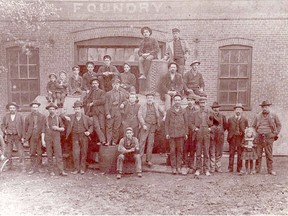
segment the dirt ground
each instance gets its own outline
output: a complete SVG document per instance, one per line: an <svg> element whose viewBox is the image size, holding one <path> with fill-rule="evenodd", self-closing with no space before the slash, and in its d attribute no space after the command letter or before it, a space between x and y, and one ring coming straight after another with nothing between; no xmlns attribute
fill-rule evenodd
<svg viewBox="0 0 288 216"><path fill-rule="evenodd" d="M186 176L161 173L144 172L142 179L132 174L123 176L121 180L116 180L116 175L106 175L96 170L90 170L84 175L70 175L66 177L57 176L51 177L46 173L37 173L31 176L16 170L4 172L0 174L1 191L0 196L0 215L38 214L45 215L67 215L124 214L139 214L143 215L154 214L207 214L228 215L243 214L247 215L254 214L273 214L288 215L288 178L287 171L288 157L275 157L275 169L278 175L274 176L268 175L264 166L261 174L240 176L235 173L227 173L215 174L209 177L201 175L198 180L191 174ZM223 167L227 167L228 157L223 157Z"/></svg>

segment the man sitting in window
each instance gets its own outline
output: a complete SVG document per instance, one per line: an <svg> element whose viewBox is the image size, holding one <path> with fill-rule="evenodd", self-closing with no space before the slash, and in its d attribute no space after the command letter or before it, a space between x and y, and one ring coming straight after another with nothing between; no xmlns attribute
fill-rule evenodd
<svg viewBox="0 0 288 216"><path fill-rule="evenodd" d="M103 57L104 65L99 68L97 74L98 79L100 82L100 88L107 92L111 90L112 88L112 82L111 82L113 77L116 76L120 77L120 74L118 70L115 66L111 65L111 61L112 59L110 55L106 55Z"/></svg>
<svg viewBox="0 0 288 216"><path fill-rule="evenodd" d="M148 27L144 27L141 29L141 33L144 37L140 44L140 48L138 52L139 58L139 71L140 75L139 79L146 79L147 76L152 62L152 60L157 58L157 55L160 50L158 42L156 39L150 37L152 33L152 30Z"/></svg>

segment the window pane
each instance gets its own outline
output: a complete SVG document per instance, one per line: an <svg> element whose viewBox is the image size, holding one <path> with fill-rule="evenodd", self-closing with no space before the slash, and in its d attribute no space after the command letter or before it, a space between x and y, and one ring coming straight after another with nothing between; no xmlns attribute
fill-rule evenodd
<svg viewBox="0 0 288 216"><path fill-rule="evenodd" d="M134 53L134 49L132 48L125 48L125 55L124 53L125 58L124 56L125 61L135 61Z"/></svg>
<svg viewBox="0 0 288 216"><path fill-rule="evenodd" d="M18 64L18 51L12 50L8 51L10 52L9 58L10 64Z"/></svg>
<svg viewBox="0 0 288 216"><path fill-rule="evenodd" d="M104 56L106 53L106 49L104 48L98 48L98 61L102 61Z"/></svg>
<svg viewBox="0 0 288 216"><path fill-rule="evenodd" d="M229 95L229 104L236 104L237 102L237 93L235 92L230 92Z"/></svg>
<svg viewBox="0 0 288 216"><path fill-rule="evenodd" d="M27 67L26 65L24 66L20 66L20 78L28 78L28 74Z"/></svg>
<svg viewBox="0 0 288 216"><path fill-rule="evenodd" d="M230 65L230 77L238 77L238 65L234 64L232 65Z"/></svg>
<svg viewBox="0 0 288 216"><path fill-rule="evenodd" d="M12 101L16 102L17 104L21 104L20 101L20 93L12 93L11 95Z"/></svg>
<svg viewBox="0 0 288 216"><path fill-rule="evenodd" d="M244 64L243 64L239 66L239 77L248 77L248 65Z"/></svg>
<svg viewBox="0 0 288 216"><path fill-rule="evenodd" d="M229 90L231 90L236 91L237 89L237 80L231 80L229 83Z"/></svg>
<svg viewBox="0 0 288 216"><path fill-rule="evenodd" d="M116 48L115 57L115 61L124 61L124 48Z"/></svg>
<svg viewBox="0 0 288 216"><path fill-rule="evenodd" d="M221 64L220 67L220 77L229 77L229 64Z"/></svg>
<svg viewBox="0 0 288 216"><path fill-rule="evenodd" d="M97 48L88 48L88 61L97 61L98 59L98 52Z"/></svg>
<svg viewBox="0 0 288 216"><path fill-rule="evenodd" d="M22 92L21 95L21 104L24 105L28 105L31 101L30 100L29 93L27 92Z"/></svg>
<svg viewBox="0 0 288 216"><path fill-rule="evenodd" d="M223 90L229 90L229 80L220 80L220 88L218 89Z"/></svg>
<svg viewBox="0 0 288 216"><path fill-rule="evenodd" d="M239 61L239 50L230 50L230 63L238 63Z"/></svg>
<svg viewBox="0 0 288 216"><path fill-rule="evenodd" d="M29 91L29 81L27 80L23 80L19 81L21 91Z"/></svg>
<svg viewBox="0 0 288 216"><path fill-rule="evenodd" d="M18 75L19 77L18 72L18 65L16 64L12 64L10 67L10 76L12 79L19 78Z"/></svg>
<svg viewBox="0 0 288 216"><path fill-rule="evenodd" d="M248 88L248 80L239 80L238 85L238 90L247 90Z"/></svg>
<svg viewBox="0 0 288 216"><path fill-rule="evenodd" d="M229 50L222 50L221 53L221 57L220 62L223 63L229 63Z"/></svg>
<svg viewBox="0 0 288 216"><path fill-rule="evenodd" d="M239 58L240 62L241 63L248 63L248 58L250 58L250 51L248 50L240 50L240 57L239 55L240 59Z"/></svg>
<svg viewBox="0 0 288 216"><path fill-rule="evenodd" d="M239 92L238 95L238 99L239 103L243 103L241 104L245 105L247 104L247 92Z"/></svg>
<svg viewBox="0 0 288 216"><path fill-rule="evenodd" d="M19 52L19 56L20 64L27 64L27 55L25 53L21 52Z"/></svg>
<svg viewBox="0 0 288 216"><path fill-rule="evenodd" d="M38 50L33 50L32 49L31 54L29 57L29 64L39 64L39 54Z"/></svg>
<svg viewBox="0 0 288 216"><path fill-rule="evenodd" d="M228 101L228 92L220 92L219 95L219 103L222 104L229 104Z"/></svg>
<svg viewBox="0 0 288 216"><path fill-rule="evenodd" d="M30 82L29 80L30 91L34 92L38 92L39 91L39 87L38 80L31 80Z"/></svg>
<svg viewBox="0 0 288 216"><path fill-rule="evenodd" d="M85 48L79 48L78 55L79 61L82 62L87 62L88 58L87 53L87 49Z"/></svg>
<svg viewBox="0 0 288 216"><path fill-rule="evenodd" d="M38 78L39 76L39 72L37 64L36 66L29 66L29 78Z"/></svg>

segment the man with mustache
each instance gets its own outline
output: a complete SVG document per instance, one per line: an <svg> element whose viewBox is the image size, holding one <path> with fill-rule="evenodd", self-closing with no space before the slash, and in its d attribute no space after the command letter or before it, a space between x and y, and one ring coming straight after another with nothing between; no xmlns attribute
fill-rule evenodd
<svg viewBox="0 0 288 216"><path fill-rule="evenodd" d="M273 142L278 139L278 134L280 133L281 129L281 123L277 115L273 113L270 111L270 107L272 104L268 101L263 101L260 105L262 109L262 111L258 114L256 116L253 122L252 127L256 129L257 135L256 137L257 141L257 145L256 149L257 149L258 158L256 161L256 172L259 173L261 169L261 165L263 150L264 148L266 158L267 168L268 173L272 175L276 175L276 173L273 169Z"/></svg>
<svg viewBox="0 0 288 216"><path fill-rule="evenodd" d="M234 106L234 116L233 116L228 119L227 127L228 133L227 140L229 144L229 161L228 170L229 172L233 172L234 159L234 156L237 150L237 172L240 172L242 167L242 162L241 158L242 150L241 145L243 141L244 137L245 128L248 127L248 120L242 115L244 108L241 103L239 103Z"/></svg>

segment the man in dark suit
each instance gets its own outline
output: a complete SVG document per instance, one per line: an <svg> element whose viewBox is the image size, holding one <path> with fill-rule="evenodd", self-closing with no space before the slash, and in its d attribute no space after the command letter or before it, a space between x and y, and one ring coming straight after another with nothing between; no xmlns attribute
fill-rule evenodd
<svg viewBox="0 0 288 216"><path fill-rule="evenodd" d="M42 162L42 151L41 147L42 147L41 137L44 136L45 116L38 111L39 107L41 104L36 100L34 100L30 105L31 109L31 113L25 118L25 140L29 142L30 149L31 165L31 169L28 174L32 174L37 171L39 169Z"/></svg>
<svg viewBox="0 0 288 216"><path fill-rule="evenodd" d="M75 114L70 115L69 118L70 118L70 122L68 125L66 133L66 139L68 138L71 133L72 135L72 146L75 171L72 172L72 174L76 174L80 172L82 174L84 174L86 169L86 164L88 145L88 137L93 131L93 127L92 122L89 117L80 112L83 106L82 102L78 101L76 101L73 106Z"/></svg>
<svg viewBox="0 0 288 216"><path fill-rule="evenodd" d="M9 160L7 165L8 169L12 169L12 156L13 144L15 144L18 151L20 163L22 171L23 172L25 172L24 153L23 145L24 141L24 120L21 114L18 113L19 106L14 102L13 102L6 104L6 109L10 111L4 116L2 121L1 128L2 131L5 136L6 142L5 151L5 155Z"/></svg>
<svg viewBox="0 0 288 216"><path fill-rule="evenodd" d="M242 115L244 108L241 103L239 103L234 106L234 116L233 116L228 119L228 123L227 127L228 133L227 140L229 144L229 161L228 170L229 172L233 172L234 159L234 156L237 150L237 172L241 172L240 171L242 167L242 162L241 158L242 150L241 145L243 141L244 137L245 128L248 127L248 120Z"/></svg>
<svg viewBox="0 0 288 216"><path fill-rule="evenodd" d="M98 73L94 72L94 66L95 66L93 62L87 62L86 64L87 72L83 74L82 81L83 82L82 85L83 90L86 90L84 91L89 92L91 85L91 80L92 78L96 78Z"/></svg>

